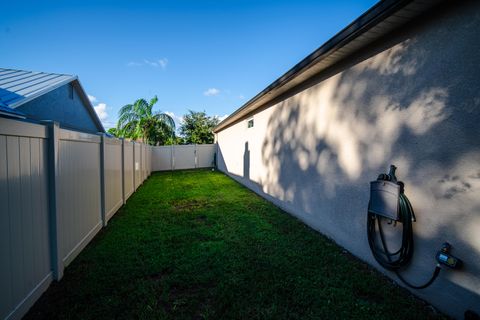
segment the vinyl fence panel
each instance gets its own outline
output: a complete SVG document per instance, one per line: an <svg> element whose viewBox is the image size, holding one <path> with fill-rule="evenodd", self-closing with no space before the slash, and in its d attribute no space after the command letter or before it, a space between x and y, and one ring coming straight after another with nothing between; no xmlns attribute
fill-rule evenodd
<svg viewBox="0 0 480 320"><path fill-rule="evenodd" d="M196 145L196 154L197 158L196 167L198 168L213 167L214 156L216 151L216 145L214 144L203 144L201 145Z"/></svg>
<svg viewBox="0 0 480 320"><path fill-rule="evenodd" d="M124 141L123 156L124 183L124 201L126 201L134 191L135 186L134 185L134 146L133 142L128 141Z"/></svg>
<svg viewBox="0 0 480 320"><path fill-rule="evenodd" d="M196 159L195 155L196 149L195 145L181 145L179 146L173 146L173 152L174 156L173 157L174 161L173 162L173 166L175 170L187 169L196 168Z"/></svg>
<svg viewBox="0 0 480 320"><path fill-rule="evenodd" d="M142 182L141 171L141 145L138 143L134 143L134 182L135 190L140 186Z"/></svg>
<svg viewBox="0 0 480 320"><path fill-rule="evenodd" d="M65 266L71 262L101 228L102 224L101 206L100 147L101 138L95 135L60 129L59 154L58 189L60 193L57 197L60 232L59 238L61 245L60 250L62 259Z"/></svg>
<svg viewBox="0 0 480 320"><path fill-rule="evenodd" d="M151 172L151 147L108 137L63 129L56 123L49 121L48 125L34 124L0 117L0 319L20 319L47 288L53 279L61 280L65 267L76 257L126 200Z"/></svg>
<svg viewBox="0 0 480 320"><path fill-rule="evenodd" d="M106 219L109 220L118 209L122 206L123 202L122 177L122 140L114 138L110 138L104 137L104 167L105 173L104 171L105 213Z"/></svg>
<svg viewBox="0 0 480 320"><path fill-rule="evenodd" d="M145 154L145 177L148 178L150 174L150 153L151 147L150 145L146 145Z"/></svg>
<svg viewBox="0 0 480 320"><path fill-rule="evenodd" d="M0 118L0 271L0 319L21 317L48 286L52 280L50 254L48 196L47 131L44 126Z"/></svg>
<svg viewBox="0 0 480 320"><path fill-rule="evenodd" d="M149 145L147 158L148 160L148 174L150 177L152 170L152 148L154 147L150 146Z"/></svg>
<svg viewBox="0 0 480 320"><path fill-rule="evenodd" d="M152 149L151 154L149 158L151 162L151 170L154 171L175 170L214 167L214 159L216 151L216 144L201 144L199 145L183 145L159 146L151 147Z"/></svg>
<svg viewBox="0 0 480 320"><path fill-rule="evenodd" d="M147 158L146 156L147 162L147 176L150 176L151 172L151 160L152 152L151 154L152 148L152 146L147 146Z"/></svg>
<svg viewBox="0 0 480 320"><path fill-rule="evenodd" d="M142 153L142 182L146 179L147 175L146 168L146 148L147 148L145 144L142 144L142 149L141 147Z"/></svg>
<svg viewBox="0 0 480 320"><path fill-rule="evenodd" d="M172 170L173 168L172 158L173 146L154 146L152 152L152 170L155 171L159 171Z"/></svg>
<svg viewBox="0 0 480 320"><path fill-rule="evenodd" d="M146 163L147 177L149 177L151 173L151 150L152 146L148 145L147 147L146 154Z"/></svg>

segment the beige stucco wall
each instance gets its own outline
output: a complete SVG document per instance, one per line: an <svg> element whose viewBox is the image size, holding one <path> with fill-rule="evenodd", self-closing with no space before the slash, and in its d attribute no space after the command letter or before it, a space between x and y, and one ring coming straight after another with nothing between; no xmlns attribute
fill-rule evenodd
<svg viewBox="0 0 480 320"><path fill-rule="evenodd" d="M419 284L429 278L435 266L435 254L443 242L448 241L454 246L453 254L463 259L466 265L462 271L443 270L438 280L429 288L413 292L450 315L461 319L466 308L480 312L480 40L480 2L457 2L439 9L395 33L327 72L283 100L254 114L254 128L247 128L248 118L218 133L219 168L338 243L360 258L384 271L374 260L368 246L366 230L366 213L370 183L392 163L398 166L397 176L406 183L406 192L418 216L414 228L416 249L411 267L404 274L405 278ZM394 280L396 275L387 272Z"/></svg>

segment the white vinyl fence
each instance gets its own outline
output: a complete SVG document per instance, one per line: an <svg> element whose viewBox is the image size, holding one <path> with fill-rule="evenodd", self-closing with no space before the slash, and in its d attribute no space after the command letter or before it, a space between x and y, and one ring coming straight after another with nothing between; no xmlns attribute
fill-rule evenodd
<svg viewBox="0 0 480 320"><path fill-rule="evenodd" d="M142 180L141 179L142 175L141 166L142 161L141 156L142 154L141 149L141 145L139 144L134 144L134 157L133 155L134 161L134 186L135 192L140 185Z"/></svg>
<svg viewBox="0 0 480 320"><path fill-rule="evenodd" d="M203 168L213 167L215 158L216 148L216 144L204 144L200 145L194 144L196 145L182 145L160 146L152 147L152 151L151 159L153 171L178 170L186 169Z"/></svg>
<svg viewBox="0 0 480 320"><path fill-rule="evenodd" d="M0 319L20 319L48 287L52 280L62 278L64 269L82 250L138 187L151 174L151 146L98 135L83 133L59 128L58 124L41 125L15 120L0 118Z"/></svg>
<svg viewBox="0 0 480 320"><path fill-rule="evenodd" d="M0 319L9 318L20 318L37 299L48 286L52 280L51 248L48 191L48 131L46 126L36 125L20 122L0 119Z"/></svg>
<svg viewBox="0 0 480 320"><path fill-rule="evenodd" d="M135 188L134 177L134 143L129 141L123 141L123 151L124 155L123 160L123 195L124 203L130 196L134 192Z"/></svg>
<svg viewBox="0 0 480 320"><path fill-rule="evenodd" d="M105 217L107 222L113 215L124 203L124 198L122 182L122 171L124 167L122 162L123 156L123 140L117 139L113 139L104 137L104 174L105 209ZM133 161L133 155L129 155L131 156ZM126 175L130 173L125 173Z"/></svg>

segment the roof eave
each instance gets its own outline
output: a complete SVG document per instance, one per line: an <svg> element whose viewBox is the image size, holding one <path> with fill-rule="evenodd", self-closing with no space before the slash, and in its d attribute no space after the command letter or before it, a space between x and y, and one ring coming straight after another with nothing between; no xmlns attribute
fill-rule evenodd
<svg viewBox="0 0 480 320"><path fill-rule="evenodd" d="M26 119L26 116L21 115L16 113L7 112L0 110L0 115L5 116L7 116L13 118L22 119Z"/></svg>
<svg viewBox="0 0 480 320"><path fill-rule="evenodd" d="M8 106L13 109L14 109L45 94L50 92L64 85L79 79L78 78L77 76L71 76L71 77L59 82L54 85L48 87L43 90L40 90L34 94L31 95L17 102L10 105Z"/></svg>
<svg viewBox="0 0 480 320"><path fill-rule="evenodd" d="M87 109L90 115L94 121L96 125L99 132L104 133L106 132L104 127L96 112L95 111L94 107L92 104L78 78L78 76L73 83L74 85L78 86L77 91L84 104L87 106Z"/></svg>
<svg viewBox="0 0 480 320"><path fill-rule="evenodd" d="M287 91L303 83L314 76L322 72L326 67L316 72L306 76L306 78L297 83L292 83L307 71L318 65L333 54L364 34L388 18L393 14L399 11L415 1L416 0L384 0L379 2L346 27L308 56L276 80L217 125L214 129L215 133L220 131L232 125L246 116L255 110L264 106ZM442 0L423 0L419 5L418 13L415 16ZM399 27L411 19L406 18L404 22L399 22L397 26L390 27L390 31ZM365 45L374 41L374 39L368 41ZM335 64L338 60L331 63L331 65ZM360 50L359 46L356 50Z"/></svg>

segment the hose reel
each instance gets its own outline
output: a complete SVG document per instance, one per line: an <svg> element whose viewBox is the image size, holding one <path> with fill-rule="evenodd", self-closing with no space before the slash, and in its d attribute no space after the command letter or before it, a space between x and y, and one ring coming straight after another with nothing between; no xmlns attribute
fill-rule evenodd
<svg viewBox="0 0 480 320"><path fill-rule="evenodd" d="M416 222L415 214L411 204L404 192L404 183L397 180L395 173L396 167L392 164L388 174L380 174L376 181L370 182L370 199L368 207L367 224L368 241L373 255L377 262L383 267L394 272L403 283L409 287L415 289L423 289L431 285L439 275L442 265L455 269L461 267L462 261L450 254L451 245L447 243L443 244L441 250L437 252L436 256L437 264L431 277L428 281L420 285L414 285L403 278L400 272L408 267L412 259L414 250L413 222ZM389 252L382 225L383 220L396 227L399 222L403 227L400 248L394 252ZM380 243L377 242L379 237Z"/></svg>

